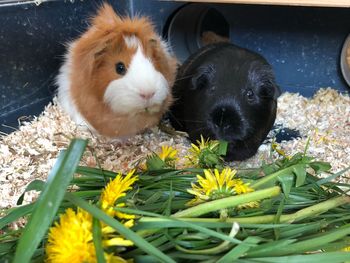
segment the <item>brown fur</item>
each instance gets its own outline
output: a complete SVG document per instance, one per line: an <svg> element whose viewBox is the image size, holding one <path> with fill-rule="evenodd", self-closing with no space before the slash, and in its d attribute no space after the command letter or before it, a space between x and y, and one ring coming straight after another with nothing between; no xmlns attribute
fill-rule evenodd
<svg viewBox="0 0 350 263"><path fill-rule="evenodd" d="M95 17L91 20L92 24L90 28L78 39L74 42L70 51L72 59L71 77L70 75L71 84L70 91L74 102L82 116L96 129L98 133L111 137L130 135L135 134L158 123L164 113L172 103L171 90L168 97L164 103L160 112L153 114L146 112L122 115L114 113L110 108L103 100L105 90L110 82L121 77L115 71L115 64L119 61L123 61L128 68L128 66L136 49L128 48L125 43L123 37L135 35L140 41L142 45L143 51L151 60L156 69L162 73L171 88L173 85L176 73L176 67L177 63L175 58L167 56L160 44L160 38L155 32L153 25L147 18L143 17L130 19L129 17L122 18L116 15L112 7L105 3L100 9Z"/></svg>

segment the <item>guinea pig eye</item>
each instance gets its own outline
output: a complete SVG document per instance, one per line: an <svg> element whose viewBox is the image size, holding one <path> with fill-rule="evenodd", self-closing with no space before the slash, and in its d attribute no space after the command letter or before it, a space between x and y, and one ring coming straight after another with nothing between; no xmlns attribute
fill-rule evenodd
<svg viewBox="0 0 350 263"><path fill-rule="evenodd" d="M246 92L246 96L249 101L252 101L254 98L254 92L250 89L249 88Z"/></svg>
<svg viewBox="0 0 350 263"><path fill-rule="evenodd" d="M199 90L201 90L208 86L209 81L206 75L205 74L201 74L201 75L196 77L192 80L193 88Z"/></svg>
<svg viewBox="0 0 350 263"><path fill-rule="evenodd" d="M118 62L115 67L117 74L121 75L125 75L126 73L126 67L124 63L122 62Z"/></svg>

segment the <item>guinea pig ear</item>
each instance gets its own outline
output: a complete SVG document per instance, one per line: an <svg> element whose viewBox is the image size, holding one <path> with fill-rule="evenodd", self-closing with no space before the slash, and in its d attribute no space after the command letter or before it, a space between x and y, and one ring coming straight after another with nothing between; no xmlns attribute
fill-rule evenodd
<svg viewBox="0 0 350 263"><path fill-rule="evenodd" d="M105 52L108 46L110 40L108 36L104 35L99 31L98 31L93 28L91 28L74 43L73 48L73 53L74 59L81 67L83 69L89 71L86 73L90 74L93 69L95 64L101 57Z"/></svg>
<svg viewBox="0 0 350 263"><path fill-rule="evenodd" d="M89 74L91 73L94 67L101 57L105 52L110 42L117 37L117 33L115 29L122 23L121 19L115 12L111 6L107 4L103 4L95 16L91 18L91 25L87 31L74 43L73 52L75 59L80 66Z"/></svg>
<svg viewBox="0 0 350 263"><path fill-rule="evenodd" d="M200 90L206 88L212 81L215 75L215 70L214 65L210 64L206 65L205 65L198 68L196 73L192 78L191 83L192 81L191 89L196 90Z"/></svg>
<svg viewBox="0 0 350 263"><path fill-rule="evenodd" d="M261 98L271 98L275 100L280 96L281 92L279 87L276 83L273 71L271 67L266 65L264 66L260 66L258 70L254 70L252 75L255 76L252 78L256 80L252 82L254 82L258 87L258 92Z"/></svg>
<svg viewBox="0 0 350 263"><path fill-rule="evenodd" d="M274 79L273 81L269 81L263 82L259 88L259 93L260 97L265 98L271 98L275 100L280 96L281 92L279 86L275 83Z"/></svg>
<svg viewBox="0 0 350 263"><path fill-rule="evenodd" d="M92 25L96 27L101 30L108 30L116 26L122 21L120 17L118 16L110 4L104 3L99 9L96 15L91 19Z"/></svg>

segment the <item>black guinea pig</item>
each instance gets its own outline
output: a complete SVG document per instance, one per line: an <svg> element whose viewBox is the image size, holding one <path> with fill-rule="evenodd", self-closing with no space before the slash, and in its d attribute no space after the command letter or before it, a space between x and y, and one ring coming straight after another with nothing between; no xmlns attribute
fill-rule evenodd
<svg viewBox="0 0 350 263"><path fill-rule="evenodd" d="M225 159L229 161L234 160L244 160L254 155L272 127L276 118L277 98L280 94L280 90L275 81L272 68L269 64L261 55L228 43L218 43L203 47L188 58L180 68L178 74L173 91L175 100L170 112L170 120L175 129L187 132L192 142L200 139L201 134L205 138L225 140L229 142L228 151Z"/></svg>

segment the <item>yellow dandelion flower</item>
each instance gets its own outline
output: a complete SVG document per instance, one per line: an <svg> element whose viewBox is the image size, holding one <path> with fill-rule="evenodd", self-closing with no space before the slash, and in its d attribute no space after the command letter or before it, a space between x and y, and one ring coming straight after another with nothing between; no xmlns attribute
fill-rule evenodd
<svg viewBox="0 0 350 263"><path fill-rule="evenodd" d="M50 228L48 236L48 241L46 246L47 262L56 263L62 263L66 262L73 263L93 263L97 262L94 244L93 245L92 222L92 216L87 212L79 208L78 208L76 212L72 209L68 208L65 213L60 215L59 223L57 222ZM121 237L114 237L114 238L103 240L104 247L111 246L128 246L133 245L132 242ZM120 257L113 254L109 254L105 253L106 262L111 263L126 263L127 261ZM105 234L105 229L103 229L101 233Z"/></svg>
<svg viewBox="0 0 350 263"><path fill-rule="evenodd" d="M234 195L242 194L255 191L240 179L234 179L235 173L236 175L236 170L232 170L229 168L225 168L220 173L218 169L210 170L208 169L204 170L204 177L197 175L197 179L198 185L194 183L191 184L192 188L187 190L190 194L196 196L187 205L195 205L206 201L215 200Z"/></svg>
<svg viewBox="0 0 350 263"><path fill-rule="evenodd" d="M350 252L350 246L349 246L347 247L346 247L342 249L341 250L341 251Z"/></svg>
<svg viewBox="0 0 350 263"><path fill-rule="evenodd" d="M47 259L48 262L56 263L67 262L75 263L82 262L96 262L95 248L92 239L92 218L90 214L83 210L78 208L78 212L75 212L69 207L64 214L60 215L59 223L56 222L53 227L50 228L48 236L48 242L46 247Z"/></svg>
<svg viewBox="0 0 350 263"><path fill-rule="evenodd" d="M67 262L71 263L96 262L95 249L92 238L92 216L80 208L75 212L69 208L66 213L60 216L60 221L50 228L47 247L46 246L47 262ZM134 215L130 215L120 212L114 211L114 207L124 207L126 203L120 203L116 204L118 200L126 195L126 191L132 189L131 185L139 178L135 175L133 170L124 177L120 174L106 186L101 195L101 206L104 211L111 216L116 216L121 219L126 220L122 223L127 227L132 227L134 223ZM105 247L112 246L130 246L134 244L117 234L115 230L108 226L102 224L103 244ZM105 254L107 262L126 262L125 260L112 254Z"/></svg>
<svg viewBox="0 0 350 263"><path fill-rule="evenodd" d="M135 170L130 171L124 178L120 172L115 179L111 180L104 189L101 194L101 207L108 215L112 216L116 216L121 219L132 219L136 216L119 212L114 210L114 206L121 207L125 207L125 203L121 203L115 204L120 198L125 196L127 191L133 189L131 187L136 180L138 180L138 176L134 176Z"/></svg>
<svg viewBox="0 0 350 263"><path fill-rule="evenodd" d="M170 146L162 146L161 148L161 152L158 154L159 158L165 162L172 161L174 161L178 159L177 157L177 153L178 153L176 149L175 149Z"/></svg>
<svg viewBox="0 0 350 263"><path fill-rule="evenodd" d="M178 159L177 154L177 150L170 146L161 146L161 151L157 153L153 153L146 158L145 162L138 166L139 169L143 171L152 170L158 170L166 168L175 168L175 164Z"/></svg>
<svg viewBox="0 0 350 263"><path fill-rule="evenodd" d="M287 159L291 159L291 157L285 153L282 149L278 147L279 145L275 142L274 141L271 145L272 149L276 151L280 156L282 156Z"/></svg>
<svg viewBox="0 0 350 263"><path fill-rule="evenodd" d="M236 194L243 194L255 191L241 180L239 179L237 179L236 181L235 179L234 185L234 187L233 185Z"/></svg>
<svg viewBox="0 0 350 263"><path fill-rule="evenodd" d="M46 248L47 262L56 263L62 263L67 262L72 263L97 262L96 258L95 249L93 242L92 225L92 216L87 212L79 208L76 213L72 208L68 208L64 214L60 215L59 223L57 222L49 229L48 242ZM126 262L123 258L110 254L105 254L106 262L112 263L117 262L125 263Z"/></svg>
<svg viewBox="0 0 350 263"><path fill-rule="evenodd" d="M202 135L200 141L197 141L198 146L194 144L191 144L191 148L189 150L189 155L185 156L186 157L188 161L187 160L186 166L191 166L207 168L213 167L218 164L219 164L223 161L218 151L219 149L219 145L220 145L219 141L209 139L205 140Z"/></svg>
<svg viewBox="0 0 350 263"><path fill-rule="evenodd" d="M205 149L214 150L217 146L218 148L219 142L215 140L210 140L209 137L206 141L202 135L199 137L201 137L200 142L198 139L197 142L198 146L192 143L191 146L190 152L197 155L203 150Z"/></svg>

